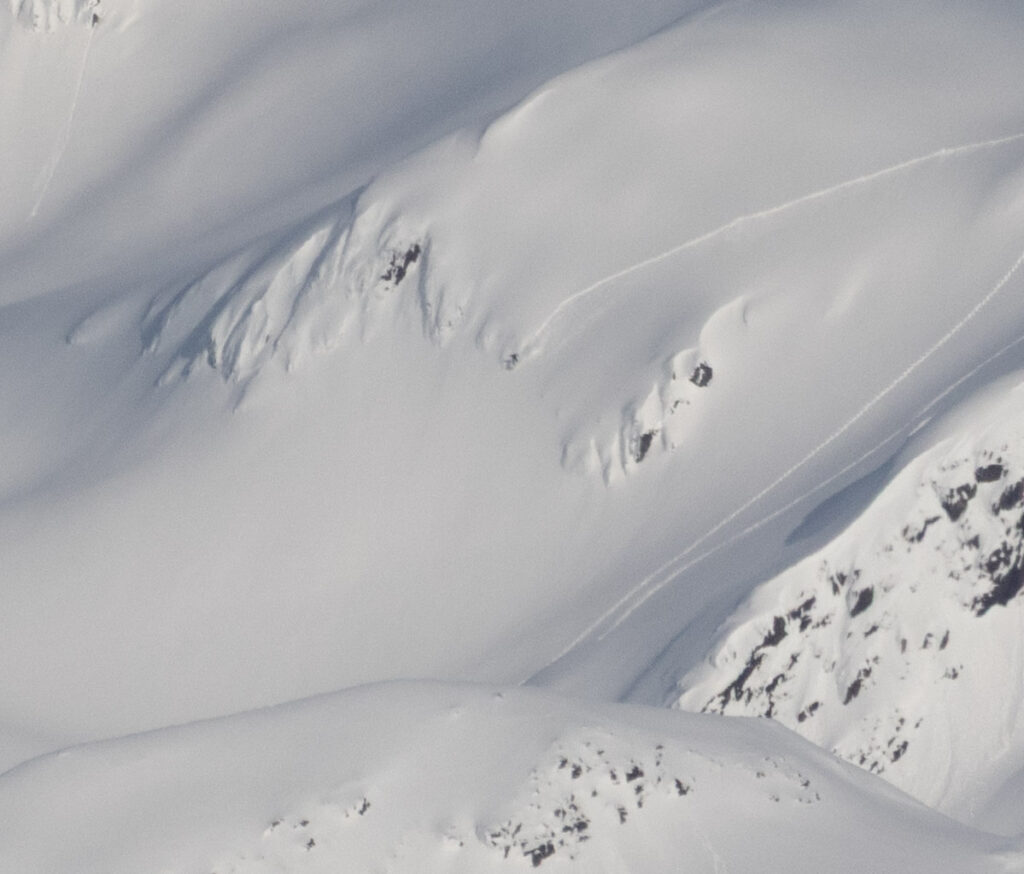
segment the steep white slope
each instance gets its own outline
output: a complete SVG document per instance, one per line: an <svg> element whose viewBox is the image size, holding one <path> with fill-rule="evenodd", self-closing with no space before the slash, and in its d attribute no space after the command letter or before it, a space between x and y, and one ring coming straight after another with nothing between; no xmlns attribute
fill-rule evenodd
<svg viewBox="0 0 1024 874"><path fill-rule="evenodd" d="M300 0L287 4L169 2L165 0L103 0L102 9L84 0L11 0L0 6L0 148L5 159L0 167L0 253L6 270L0 300L25 299L72 284L117 283L118 277L182 276L262 232L274 231L359 188L390 163L463 126L480 126L556 74L650 34L693 9L691 0L642 0L627 7L602 0L570 0L553 9L534 0L511 6L496 2L396 2L385 6L360 0ZM90 9L100 20L91 28Z"/></svg>
<svg viewBox="0 0 1024 874"><path fill-rule="evenodd" d="M974 401L940 429L938 444L908 461L866 511L832 543L759 588L728 622L706 663L680 680L677 707L718 713L770 717L927 802L963 819L1016 833L1024 828L1018 787L1024 755L1020 720L1022 663L1021 632L1024 621L1024 460L1021 456L1021 384L1016 384Z"/></svg>
<svg viewBox="0 0 1024 874"><path fill-rule="evenodd" d="M610 698L625 694L683 627L698 658L722 615L787 551L785 538L809 507L892 453L932 399L1020 334L1024 211L1020 15L1004 4L733 4L692 16L625 50L582 65L600 49L629 44L690 6L570 4L550 23L525 6L506 14L450 1L393 10L308 3L239 15L236 4L207 4L169 22L157 2L108 9L98 27L39 34L8 23L6 63L45 74L61 39L94 39L67 149L38 212L19 172L45 151L19 133L5 221L0 339L3 471L0 528L5 606L0 622L6 760L80 741L249 708L370 680L407 676L542 682ZM3 92L5 104L53 133L22 80ZM454 32L486 20L468 55L438 50ZM159 72L180 65L189 72L164 90ZM500 109L542 80L547 84L507 113ZM112 109L145 98L146 112ZM522 44L535 52L506 69Z"/></svg>
<svg viewBox="0 0 1024 874"><path fill-rule="evenodd" d="M831 760L793 735L767 723L719 720L650 709L581 705L534 692L407 684L364 688L269 710L66 751L32 762L0 778L0 865L23 874L133 874L139 872L245 874L384 871L397 872L618 871L671 872L923 872L943 869L976 874L1024 870L1024 855L1015 843L974 832L927 810L865 774Z"/></svg>

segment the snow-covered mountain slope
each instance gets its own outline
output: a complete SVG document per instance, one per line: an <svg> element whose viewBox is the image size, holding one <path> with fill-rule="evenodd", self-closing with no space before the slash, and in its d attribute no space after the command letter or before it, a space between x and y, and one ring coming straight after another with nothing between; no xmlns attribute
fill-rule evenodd
<svg viewBox="0 0 1024 874"><path fill-rule="evenodd" d="M0 778L0 862L5 870L34 874L130 874L140 872L243 874L385 871L391 872L620 871L666 872L924 872L938 869L980 873L1024 870L1024 854L1017 844L957 826L850 766L843 766L790 733L764 722L715 720L666 711L580 704L533 692L408 684L371 687L242 716L72 749L32 762Z"/></svg>
<svg viewBox="0 0 1024 874"><path fill-rule="evenodd" d="M822 547L823 535L794 536L814 507L835 496L848 517L860 506L843 489L894 457L917 429L1024 364L1024 90L1024 19L1014 2L708 2L676 0L524 2L305 0L275 4L102 0L102 5L35 2L0 6L0 596L0 769L62 747L261 707L372 681L413 677L541 685L591 698L665 703L665 689L702 663L724 621L755 586ZM955 589L963 622L998 624L1016 613L1001 582L1017 561L985 567L1015 523L1011 511L966 518L981 528L975 590ZM939 735L902 751L896 763L953 776ZM50 792L52 759L5 777L11 811L22 793ZM850 714L871 703L866 676L835 731L864 734ZM910 782L902 785L964 817L953 796ZM945 515L921 537L959 537L961 520ZM529 739L508 754L547 768ZM850 804L875 823L876 790ZM34 860L40 833L30 830L17 851ZM995 480L974 484L989 503L1002 501ZM993 695L980 681L955 706ZM394 846L395 836L373 833L366 847ZM378 704L369 723L391 720L391 705ZM790 604L762 607L789 623ZM100 830L132 819L122 806ZM980 792L1005 814L991 781ZM963 486L960 468L941 488Z"/></svg>
<svg viewBox="0 0 1024 874"><path fill-rule="evenodd" d="M82 0L10 0L0 7L0 144L4 158L0 173L0 250L6 267L2 301L35 296L72 284L132 278L185 274L261 233L276 230L361 187L390 163L461 127L482 125L560 72L643 38L693 10L694 0L639 0L628 7L599 0L568 0L554 8L533 0L511 6L491 0L475 3L434 0L380 4L358 0L300 0L287 4L168 2L164 0L103 0L96 27L86 26L93 3Z"/></svg>
<svg viewBox="0 0 1024 874"><path fill-rule="evenodd" d="M680 680L679 707L717 713L771 717L839 755L881 775L916 797L962 818L1016 832L1024 828L1019 795L1024 748L1021 730L1022 625L1024 618L1024 484L1022 386L1018 384L976 401L945 426L939 444L910 460L859 518L824 548L758 588L730 620L706 663Z"/></svg>
<svg viewBox="0 0 1024 874"><path fill-rule="evenodd" d="M884 441L915 424L907 415L1004 345L1024 319L1018 266L1024 234L1024 101L1015 83L1021 49L1004 6L929 7L928 28L903 6L770 4L723 6L558 77L485 127L458 131L366 181L367 163L334 141L330 160L351 170L342 197L210 260L207 248L281 216L274 192L302 187L252 144L263 185L226 150L258 121L291 137L290 107L271 117L279 75L301 94L306 82L273 53L249 103L233 90L210 116L189 109L190 128L164 130L172 155L131 173L131 195L162 208L122 209L118 185L108 197L50 187L32 225L32 197L13 198L4 214L24 225L6 259L4 340L6 429L2 543L9 608L3 612L3 693L14 725L33 726L38 748L243 709L365 681L410 674L517 682L549 666L542 679L596 695L621 695L682 626L734 603L760 568L774 561L801 512L898 444ZM146 6L133 16L112 6L95 31L78 125L93 119L63 177L86 187L117 158L97 159L100 121L112 117L117 132L172 116L179 91L159 92L141 115L105 116L103 80L134 68L126 47L170 49L176 32ZM264 11L236 34L208 9L193 23L211 31L195 70L281 21ZM736 544L708 587L681 570L771 515L779 522ZM370 38L338 9L300 19L345 43ZM590 47L653 26L666 8L654 6L625 29L587 31ZM275 209L225 226L225 215L265 197ZM23 28L7 37L21 53L53 48ZM292 153L297 166L330 139L323 130ZM379 116L390 130L416 102L410 96ZM209 165L193 137L207 138L222 164ZM45 244L61 223L74 225L60 247ZM401 153L429 129L409 124ZM953 59L937 54L951 39L962 49ZM368 111L362 90L339 93ZM165 252L142 271L159 238ZM872 27L847 26L870 13Z"/></svg>

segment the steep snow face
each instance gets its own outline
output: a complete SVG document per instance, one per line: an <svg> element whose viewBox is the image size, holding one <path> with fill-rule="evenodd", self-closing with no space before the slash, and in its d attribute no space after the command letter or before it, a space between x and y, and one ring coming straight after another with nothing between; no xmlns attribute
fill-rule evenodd
<svg viewBox="0 0 1024 874"><path fill-rule="evenodd" d="M771 874L878 871L926 872L941 868L980 874L1021 870L1021 847L956 825L849 766L843 767L793 735L764 722L716 720L675 712L580 704L527 691L405 684L365 688L257 713L74 749L33 762L0 777L0 864L21 874L135 874L140 871L227 874L329 874L340 871L491 874L529 870L667 874L757 870Z"/></svg>
<svg viewBox="0 0 1024 874"><path fill-rule="evenodd" d="M1001 811L989 804L1006 785L1013 785L1024 761L1021 709L1024 684L1024 452L1023 385L1019 385L992 402L961 415L957 431L907 465L854 524L822 550L760 587L732 618L705 663L680 680L677 707L713 713L771 717L848 760L882 776L923 801L961 817L1018 832L1024 825L1018 798L1004 799Z"/></svg>
<svg viewBox="0 0 1024 874"><path fill-rule="evenodd" d="M447 307L444 292L428 281L429 240L421 233L392 222L380 225L375 214L354 216L351 202L342 202L312 223L305 223L275 246L258 245L232 257L181 289L175 287L154 297L141 323L143 346L147 355L162 354L170 364L158 381L163 384L187 377L199 365L213 369L227 382L247 384L274 358L288 372L298 369L311 354L333 350L346 337L368 338L380 321L388 321L397 298L417 312L425 337L440 346L459 321L461 309ZM93 315L69 335L73 344L89 334Z"/></svg>
<svg viewBox="0 0 1024 874"><path fill-rule="evenodd" d="M262 234L277 232L362 187L393 162L462 127L482 125L552 77L590 59L629 45L672 22L696 5L690 0L641 0L626 7L601 0L568 0L556 8L531 0L512 8L496 0L371 3L364 0L297 0L288 4L254 4L245 0L184 4L161 0L56 0L7 0L0 7L0 147L5 160L0 168L0 254L6 267L1 301L21 300L75 284L83 295L88 279L110 288L111 276L185 278Z"/></svg>

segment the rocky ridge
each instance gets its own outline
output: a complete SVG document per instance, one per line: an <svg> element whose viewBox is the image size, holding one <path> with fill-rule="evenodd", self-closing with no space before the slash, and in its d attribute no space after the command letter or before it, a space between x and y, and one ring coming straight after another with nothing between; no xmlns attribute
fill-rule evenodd
<svg viewBox="0 0 1024 874"><path fill-rule="evenodd" d="M674 706L703 712L771 718L931 804L955 813L984 796L994 762L1016 750L1013 730L1020 704L1018 678L1024 668L1019 641L1024 609L1024 455L1020 448L1024 421L1013 407L1019 389L1004 403L1005 418L980 433L945 442L907 466L854 524L825 548L760 587L736 613L705 662L679 681Z"/></svg>

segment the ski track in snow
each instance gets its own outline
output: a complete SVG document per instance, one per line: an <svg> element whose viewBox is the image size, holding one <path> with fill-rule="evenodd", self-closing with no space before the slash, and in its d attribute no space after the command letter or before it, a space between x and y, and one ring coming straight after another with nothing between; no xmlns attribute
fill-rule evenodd
<svg viewBox="0 0 1024 874"><path fill-rule="evenodd" d="M999 146L1024 139L1024 131L1013 135L941 149L801 196L773 207L740 216L714 229L607 276L572 294L560 303L522 345L522 355L525 359L536 354L544 336L559 316L578 302L618 280L669 259L679 253L707 242L745 224L773 217L802 205L822 199L845 190L860 186L931 161Z"/></svg>
<svg viewBox="0 0 1024 874"><path fill-rule="evenodd" d="M90 26L85 48L82 57L68 115L59 133L51 159L43 169L35 186L39 192L34 205L30 213L30 218L35 218L39 211L65 153L70 140L70 136L81 93L95 30L95 26Z"/></svg>
<svg viewBox="0 0 1024 874"><path fill-rule="evenodd" d="M682 561L724 528L771 493L843 435L964 329L1006 286L1024 263L1024 250L1020 256L992 289L964 316L892 381L869 400L845 422L774 480L698 538L684 550L663 564L638 583L592 623L564 649L533 676L537 675L561 660L614 618L610 626L599 635L598 640L602 641L655 595L689 569L747 536L782 515L849 472L905 432L909 426L904 424L841 469L806 492L723 541L680 565ZM1024 342L1024 337L1019 337L1003 347L946 388L917 412L911 419L920 419L942 400L981 370L1013 348Z"/></svg>

